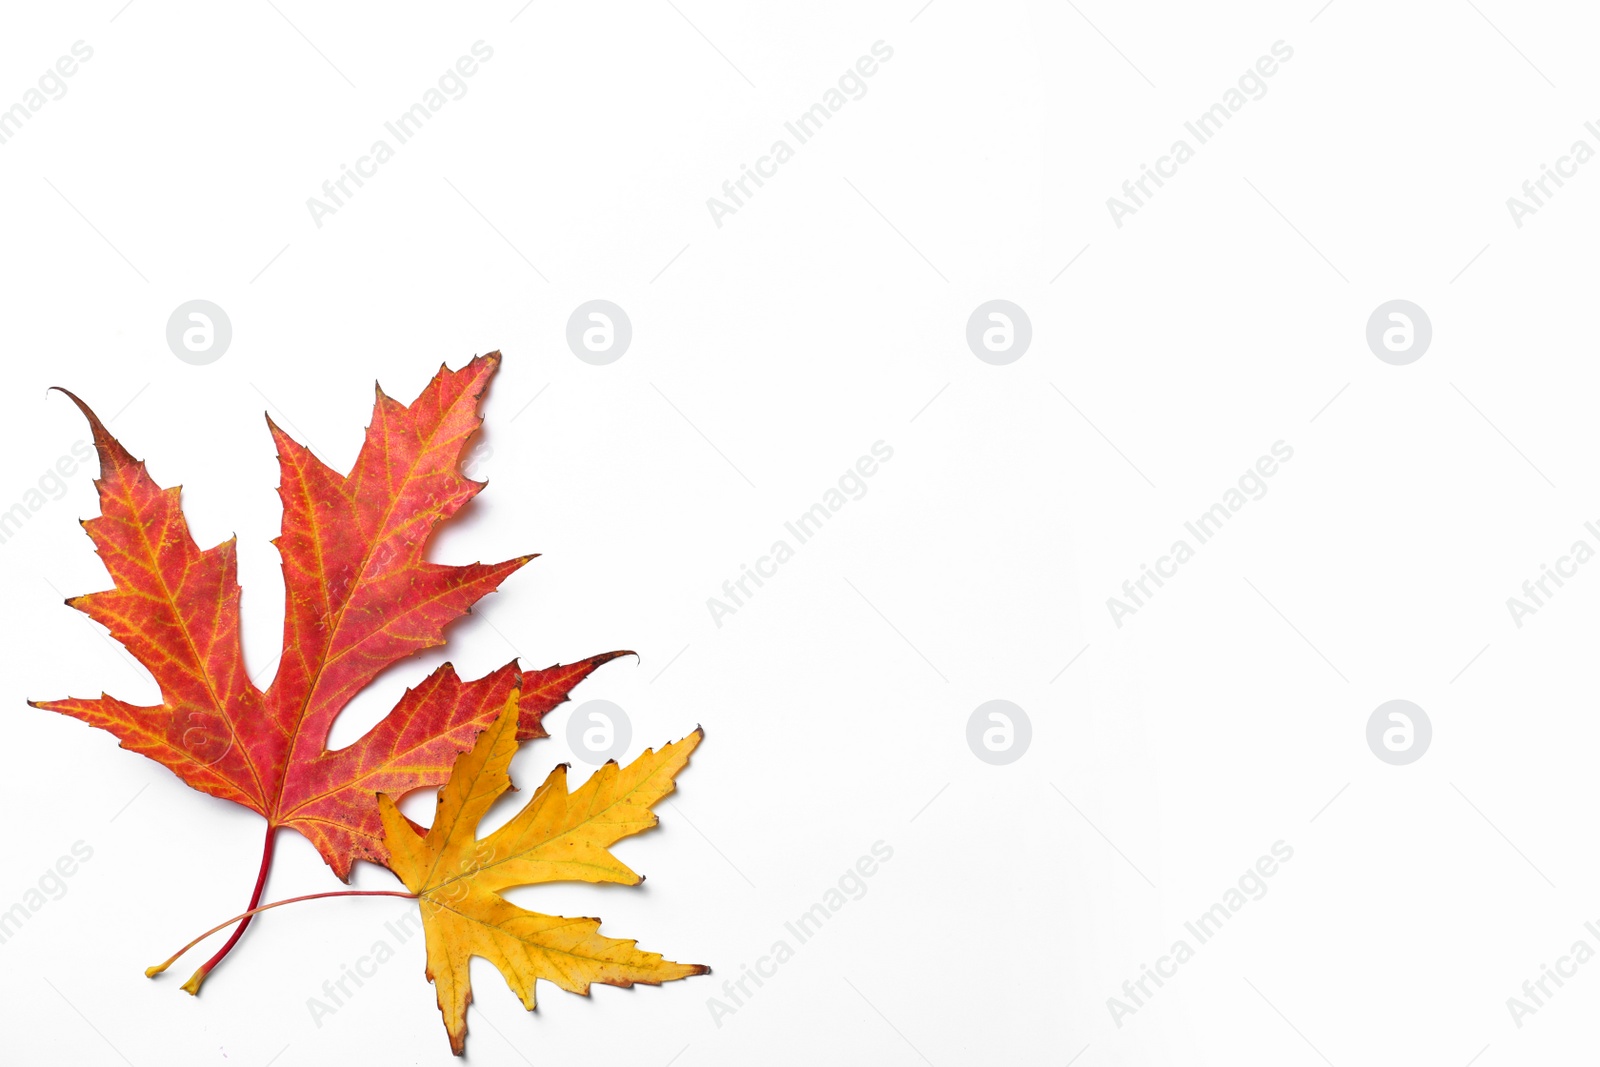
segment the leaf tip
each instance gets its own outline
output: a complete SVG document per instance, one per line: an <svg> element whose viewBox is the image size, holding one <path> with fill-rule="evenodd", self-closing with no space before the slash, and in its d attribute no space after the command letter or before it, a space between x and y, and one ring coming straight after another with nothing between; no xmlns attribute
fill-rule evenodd
<svg viewBox="0 0 1600 1067"><path fill-rule="evenodd" d="M73 392L63 387L56 386L50 389L60 392L74 403L89 423L101 461L103 474L108 455L121 462L136 462L111 435L103 423L89 406Z"/></svg>

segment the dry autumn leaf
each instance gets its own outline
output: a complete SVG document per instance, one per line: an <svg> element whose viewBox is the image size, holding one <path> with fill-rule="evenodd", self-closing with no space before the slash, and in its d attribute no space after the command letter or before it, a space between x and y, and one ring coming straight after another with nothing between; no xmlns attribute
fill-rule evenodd
<svg viewBox="0 0 1600 1067"><path fill-rule="evenodd" d="M462 681L448 662L404 695L389 714L354 744L328 751L329 730L345 705L381 672L403 658L444 643L443 629L533 556L493 564L441 565L425 560L431 533L483 489L459 471L465 444L481 423L477 402L501 362L498 352L476 358L458 372L442 368L409 407L378 392L372 420L351 475L339 475L268 420L281 465L282 533L274 542L282 556L286 595L282 653L273 682L263 692L248 678L242 658L235 540L201 551L179 507L179 488L160 488L81 400L68 394L89 420L100 462L100 517L84 522L115 587L67 601L110 631L158 681L163 703L145 708L108 696L29 703L80 719L115 734L125 747L164 764L193 788L252 808L267 819L266 845L250 908L258 905L270 866L276 829L289 826L309 839L341 879L348 881L354 860L389 862L375 797L379 791L397 795L446 782L453 761L515 696L517 739L546 736L540 720L597 666L626 652L614 652L539 671L522 670L515 661L478 680ZM248 919L184 987L193 992L248 926Z"/></svg>
<svg viewBox="0 0 1600 1067"><path fill-rule="evenodd" d="M529 1011L535 1008L535 980L543 978L568 991L587 995L592 982L621 986L653 984L709 972L706 966L678 964L636 948L636 942L600 936L598 919L549 916L524 910L499 895L510 887L565 880L638 885L643 879L613 856L608 846L657 824L652 805L674 790L675 779L704 734L699 729L683 740L641 755L624 769L609 761L569 795L565 766L558 766L521 811L486 838L478 839L476 827L495 801L512 786L507 770L517 747L515 702L509 699L499 717L459 759L441 791L432 827L421 835L387 794L378 798L392 869L419 899L426 940L427 967L454 1053L465 1054L466 1010L471 1000L469 962L474 955L493 962Z"/></svg>

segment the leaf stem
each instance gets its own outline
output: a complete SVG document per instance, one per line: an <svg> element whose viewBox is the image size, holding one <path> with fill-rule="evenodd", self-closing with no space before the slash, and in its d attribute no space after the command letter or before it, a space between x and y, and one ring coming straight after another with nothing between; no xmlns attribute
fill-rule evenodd
<svg viewBox="0 0 1600 1067"><path fill-rule="evenodd" d="M165 970L174 962L202 940L236 922L242 922L241 929L255 914L290 904L309 900L358 896L381 896L417 899L417 895L409 892L383 891L344 890L304 895L258 906L222 922L193 939L165 961L146 970L146 977L153 977ZM208 969L214 964L214 960L207 963L183 988L192 994L197 992L199 982ZM190 989L190 982L197 988Z"/></svg>
<svg viewBox="0 0 1600 1067"><path fill-rule="evenodd" d="M181 988L197 997L201 986L209 974L228 954L241 938L262 897L275 849L276 826L269 822L266 833L261 864L247 911L242 914L243 921L217 953L199 968Z"/></svg>

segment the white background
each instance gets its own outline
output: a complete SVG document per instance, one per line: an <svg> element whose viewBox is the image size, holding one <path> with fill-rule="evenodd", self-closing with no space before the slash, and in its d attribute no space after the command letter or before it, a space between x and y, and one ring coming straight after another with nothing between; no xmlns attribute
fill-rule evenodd
<svg viewBox="0 0 1600 1067"><path fill-rule="evenodd" d="M1600 920L1600 862L1593 844L1600 565L1583 570L1518 628L1505 603L1597 520L1592 254L1600 165L1590 165L1518 229L1505 203L1600 118L1594 14L1582 5L1501 3L970 4L501 3L466 7L114 1L12 10L0 42L0 106L10 106L79 39L94 56L0 151L5 353L0 511L18 502L87 429L51 384L78 391L183 502L201 545L239 535L247 660L270 673L281 626L276 470L263 410L346 470L368 419L372 382L409 401L437 368L498 347L506 361L485 405L488 490L437 539L432 558L451 563L543 552L430 655L391 670L341 718L332 742L347 745L444 658L471 678L520 653L529 667L630 647L577 692L627 709L635 753L704 725L708 736L654 832L617 847L647 887L545 886L512 894L525 907L605 918L604 932L715 970L713 977L578 998L546 985L530 1018L487 963L475 963L469 1056L480 1063L639 1063L1518 1064L1591 1056L1600 964L1582 969L1519 1028L1505 1002ZM260 851L260 818L200 794L100 733L22 702L73 694L156 701L152 679L62 599L108 582L77 522L98 507L85 471L0 546L4 611L1 911L81 839L94 855L0 952L6 1062L237 1065L448 1061L418 939L319 1026L306 1005L407 906L378 898L300 904L262 918L196 1000L177 990L199 953L152 982L140 970L245 903ZM1280 439L1295 455L1213 541L1119 629L1105 604ZM454 100L319 229L305 205L480 39L495 52ZM705 605L880 439L895 456L745 607L715 626ZM1136 214L1115 226L1105 203L1282 39L1294 58ZM1280 839L1295 853L1213 941L1119 1028L1106 1005ZM720 1026L707 1004L880 839L895 854L830 924ZM894 57L720 229L705 205L881 39ZM1433 720L1433 746L1409 767L1381 763L1364 739L1372 709L1395 697L1417 701ZM618 363L590 367L565 347L566 317L593 297L625 307L635 339ZM1033 345L1008 367L979 362L964 341L967 316L992 297L1027 309ZM1400 297L1427 310L1434 342L1408 367L1379 362L1363 337L1372 309ZM166 348L168 314L196 297L224 307L235 335L220 361L191 367ZM1027 710L1033 743L1017 763L991 767L967 749L967 717L995 697ZM305 840L283 833L268 899L340 888ZM566 759L569 703L513 768L525 785ZM394 888L387 871L363 864L360 887Z"/></svg>

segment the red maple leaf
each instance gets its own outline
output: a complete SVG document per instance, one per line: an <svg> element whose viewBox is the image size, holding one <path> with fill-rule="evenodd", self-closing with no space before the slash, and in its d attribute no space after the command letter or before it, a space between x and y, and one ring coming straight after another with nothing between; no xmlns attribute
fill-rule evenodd
<svg viewBox="0 0 1600 1067"><path fill-rule="evenodd" d="M202 551L191 536L179 504L179 488L160 488L80 399L67 393L89 420L100 462L101 516L84 522L115 587L66 601L106 627L158 681L163 704L140 708L111 696L32 703L112 732L125 747L157 760L199 791L244 805L267 819L266 845L251 908L261 899L278 827L291 827L310 840L339 877L347 882L355 859L389 862L376 797L444 784L455 760L495 718L513 690L520 690L518 740L547 736L540 720L597 666L626 652L611 652L533 672L513 662L478 680L462 681L448 662L405 695L387 716L351 746L329 752L327 738L339 711L383 670L405 657L444 643L443 629L533 557L525 556L497 564L441 565L424 559L432 531L484 488L459 472L464 445L479 426L478 400L501 361L498 352L476 358L458 372L443 367L410 406L378 393L373 417L352 473L343 477L267 419L279 451L283 520L277 540L287 589L282 653L272 685L260 691L247 676L242 656L235 539ZM247 921L191 981L191 992L237 941Z"/></svg>

